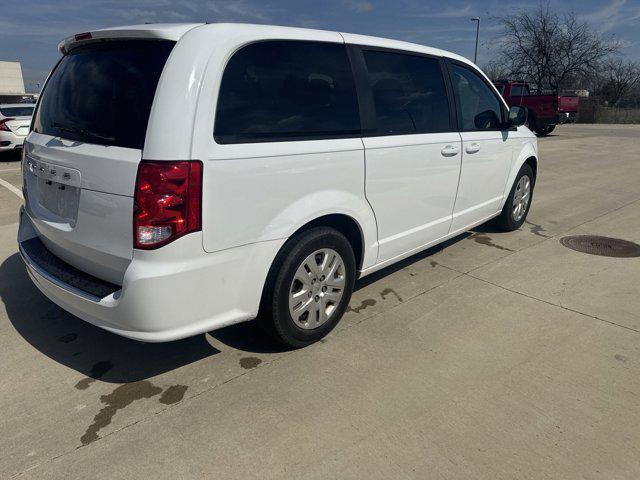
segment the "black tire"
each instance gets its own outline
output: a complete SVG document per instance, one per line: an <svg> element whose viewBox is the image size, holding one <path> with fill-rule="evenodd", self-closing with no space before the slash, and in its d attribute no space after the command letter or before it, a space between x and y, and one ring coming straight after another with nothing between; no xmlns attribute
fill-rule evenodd
<svg viewBox="0 0 640 480"><path fill-rule="evenodd" d="M514 231L521 227L526 220L533 198L535 183L535 178L533 170L529 164L524 164L521 168L516 177L502 211L500 215L494 219L493 224L504 231ZM530 184L530 190L528 203L523 216L517 219L514 216L514 212L513 208L517 185L524 176L528 176Z"/></svg>
<svg viewBox="0 0 640 480"><path fill-rule="evenodd" d="M555 125L547 125L547 126L536 129L535 132L537 136L544 136L548 135L555 129Z"/></svg>
<svg viewBox="0 0 640 480"><path fill-rule="evenodd" d="M353 290L356 274L355 256L351 245L345 236L335 229L326 227L315 227L289 239L278 254L269 272L262 299L259 318L261 325L280 342L290 347L298 348L306 346L318 341L329 333L337 324L347 309ZM289 296L295 273L305 259L319 249L332 249L341 256L344 266L344 285L342 297L329 316L327 321L316 328L305 329L296 324L289 310Z"/></svg>

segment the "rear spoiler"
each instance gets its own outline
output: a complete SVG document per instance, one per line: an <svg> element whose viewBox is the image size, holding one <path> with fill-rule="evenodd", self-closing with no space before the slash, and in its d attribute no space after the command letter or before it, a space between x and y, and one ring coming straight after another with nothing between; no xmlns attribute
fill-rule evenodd
<svg viewBox="0 0 640 480"><path fill-rule="evenodd" d="M58 49L64 56L77 47L85 44L111 40L134 39L160 39L177 41L188 31L199 26L204 25L203 23L194 23L190 24L149 24L134 26L112 28L81 33L68 37L59 43Z"/></svg>

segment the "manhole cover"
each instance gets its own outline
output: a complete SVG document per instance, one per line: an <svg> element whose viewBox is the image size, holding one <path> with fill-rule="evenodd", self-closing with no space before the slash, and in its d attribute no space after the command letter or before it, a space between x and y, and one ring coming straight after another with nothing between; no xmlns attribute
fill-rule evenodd
<svg viewBox="0 0 640 480"><path fill-rule="evenodd" d="M640 257L640 245L630 241L602 236L583 235L577 236L567 236L560 239L561 245L577 251L593 255L613 257Z"/></svg>

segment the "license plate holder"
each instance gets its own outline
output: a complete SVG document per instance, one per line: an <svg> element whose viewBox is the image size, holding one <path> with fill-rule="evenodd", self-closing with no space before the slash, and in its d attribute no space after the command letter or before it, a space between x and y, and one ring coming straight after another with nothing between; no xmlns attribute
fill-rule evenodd
<svg viewBox="0 0 640 480"><path fill-rule="evenodd" d="M51 222L68 224L72 227L75 226L77 219L80 191L81 174L78 170L26 157L24 163L24 178L27 208L38 217Z"/></svg>

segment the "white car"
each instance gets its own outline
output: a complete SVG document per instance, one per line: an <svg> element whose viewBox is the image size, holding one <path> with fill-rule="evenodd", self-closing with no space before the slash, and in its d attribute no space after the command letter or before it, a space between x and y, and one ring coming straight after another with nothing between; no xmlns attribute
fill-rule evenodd
<svg viewBox="0 0 640 480"><path fill-rule="evenodd" d="M170 341L257 318L288 346L300 347L321 339L336 325L346 309L356 280L492 219L505 230L518 229L529 211L538 168L537 138L523 125L527 111L507 106L486 76L467 59L441 50L398 41L336 32L269 26L229 24L158 24L125 27L79 34L66 39L58 46L63 56L45 85L23 153L25 203L20 215L19 248L33 282L52 301L86 321L120 335L148 342Z"/></svg>
<svg viewBox="0 0 640 480"><path fill-rule="evenodd" d="M0 104L0 152L13 150L22 148L24 140L28 133L35 104Z"/></svg>

